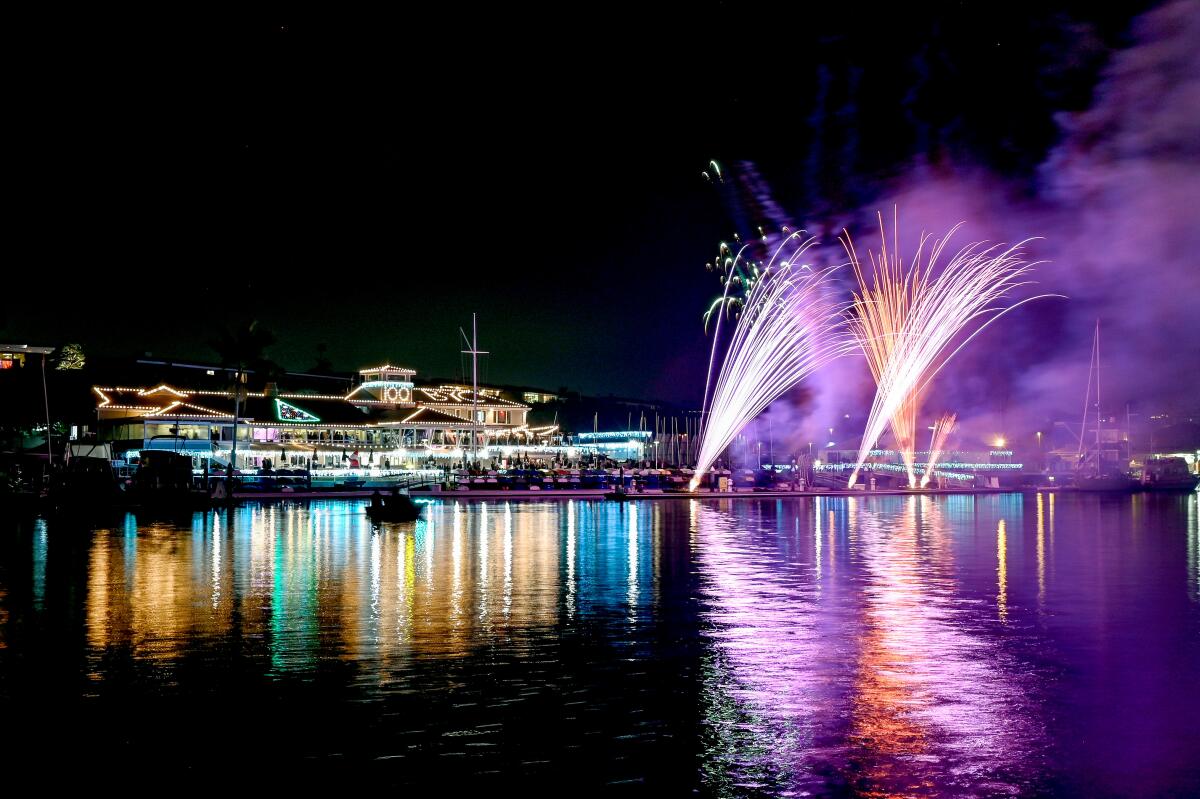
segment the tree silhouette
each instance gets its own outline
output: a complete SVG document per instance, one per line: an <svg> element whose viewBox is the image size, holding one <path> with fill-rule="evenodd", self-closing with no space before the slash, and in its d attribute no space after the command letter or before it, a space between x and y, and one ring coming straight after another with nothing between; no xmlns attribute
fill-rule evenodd
<svg viewBox="0 0 1200 799"><path fill-rule="evenodd" d="M316 344L316 351L317 355L315 363L310 371L317 374L329 374L333 372L333 366L327 355L328 346L324 342Z"/></svg>
<svg viewBox="0 0 1200 799"><path fill-rule="evenodd" d="M275 336L256 321L252 321L249 325L229 327L218 338L209 341L209 346L216 352L223 367L235 369L239 373L252 371L264 379L270 380L282 372L281 368L266 356L265 350L276 341Z"/></svg>
<svg viewBox="0 0 1200 799"><path fill-rule="evenodd" d="M85 364L85 356L81 345L77 343L69 343L62 346L55 356L56 370L74 370L83 369Z"/></svg>

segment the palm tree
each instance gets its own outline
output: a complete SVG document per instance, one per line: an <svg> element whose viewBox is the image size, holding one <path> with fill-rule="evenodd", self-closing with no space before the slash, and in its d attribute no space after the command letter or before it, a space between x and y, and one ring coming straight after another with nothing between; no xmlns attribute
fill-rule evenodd
<svg viewBox="0 0 1200 799"><path fill-rule="evenodd" d="M316 346L317 357L314 365L309 371L318 374L328 374L333 372L333 366L328 357L328 348L326 343L318 343Z"/></svg>
<svg viewBox="0 0 1200 799"><path fill-rule="evenodd" d="M280 371L278 366L265 356L265 350L276 341L275 336L267 329L259 326L257 321L253 321L246 325L227 328L219 338L210 340L209 345L217 354L223 367L235 369L240 381L240 375L244 372L250 371L270 376Z"/></svg>

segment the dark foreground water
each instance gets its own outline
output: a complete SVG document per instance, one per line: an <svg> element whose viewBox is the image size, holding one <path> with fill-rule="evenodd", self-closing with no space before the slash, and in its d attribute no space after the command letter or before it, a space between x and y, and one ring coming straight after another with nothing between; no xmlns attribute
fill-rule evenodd
<svg viewBox="0 0 1200 799"><path fill-rule="evenodd" d="M252 507L172 521L126 516L95 532L40 521L0 528L0 784L70 782L125 792L321 788L420 783L442 790L519 784L525 792L644 792L659 795L1014 796L1200 795L1200 540L1194 495L1107 498L1040 495L838 498L773 501L434 503L420 522L373 530L357 502Z"/></svg>

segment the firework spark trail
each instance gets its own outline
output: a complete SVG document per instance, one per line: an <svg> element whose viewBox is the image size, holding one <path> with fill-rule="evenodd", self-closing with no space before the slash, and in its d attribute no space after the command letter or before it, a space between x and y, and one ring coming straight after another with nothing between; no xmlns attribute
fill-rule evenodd
<svg viewBox="0 0 1200 799"><path fill-rule="evenodd" d="M705 393L705 418L696 470L690 486L695 488L711 465L749 421L804 378L837 357L849 353L858 345L843 327L844 307L835 302L827 288L828 277L837 267L817 271L795 262L813 243L814 239L802 239L799 233L792 233L780 244L765 267L757 273L736 323L709 402L709 392L724 313L718 315ZM789 257L780 257L790 247ZM725 292L727 298L730 285L727 281Z"/></svg>
<svg viewBox="0 0 1200 799"><path fill-rule="evenodd" d="M898 223L893 226L893 246L889 253L886 231L880 214L881 249L879 253L867 252L872 266L870 285L848 234L843 238L860 290L854 296L853 312L849 321L850 329L859 341L872 375L879 387L888 379L889 368L895 359L904 357L905 331L911 315L928 284L929 271L936 262L944 243L935 241L927 266L921 262L926 238L922 238L911 268L906 272L895 237L898 232ZM909 391L888 419L911 484L915 484L915 436L920 403L920 391Z"/></svg>
<svg viewBox="0 0 1200 799"><path fill-rule="evenodd" d="M937 463L943 454L948 439L956 427L956 413L945 413L935 422L931 436L931 440L929 456L924 474L919 484L923 489L930 481Z"/></svg>
<svg viewBox="0 0 1200 799"><path fill-rule="evenodd" d="M939 255L960 225L956 225L945 237L933 240L928 263L922 263L924 249L931 238L923 233L912 265L906 269L898 255L897 231L894 225L892 253L887 252L887 237L880 214L882 246L879 256L871 252L872 282L868 282L847 231L842 236L859 284L848 324L866 358L878 385L850 483L853 487L869 451L890 422L899 448L914 449L915 418L921 394L945 365L979 333L1003 315L1026 302L1053 295L1031 297L1006 307L994 305L1014 290L1029 283L1020 279L1037 263L1024 261L1021 242L1008 248L977 242L960 249L936 278L932 277ZM903 455L911 487L916 486L912 451ZM958 346L951 349L957 337L966 330L972 330Z"/></svg>

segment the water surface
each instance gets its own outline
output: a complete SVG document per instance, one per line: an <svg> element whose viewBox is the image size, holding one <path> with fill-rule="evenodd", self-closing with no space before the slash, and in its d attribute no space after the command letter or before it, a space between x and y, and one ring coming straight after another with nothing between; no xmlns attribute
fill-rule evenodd
<svg viewBox="0 0 1200 799"><path fill-rule="evenodd" d="M553 787L678 795L987 796L1179 796L1200 793L1200 554L1196 495L1101 497L1010 494L982 496L641 501L439 502L419 522L372 528L359 502L265 505L171 520L125 515L94 532L41 520L0 527L0 704L8 777L34 768L44 779L92 785L112 777L165 780L171 789L406 784Z"/></svg>

